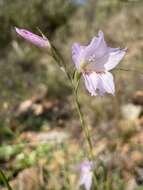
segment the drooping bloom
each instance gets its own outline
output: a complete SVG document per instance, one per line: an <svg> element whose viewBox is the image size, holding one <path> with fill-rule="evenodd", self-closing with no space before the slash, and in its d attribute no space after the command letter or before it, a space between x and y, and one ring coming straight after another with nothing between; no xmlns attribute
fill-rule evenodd
<svg viewBox="0 0 143 190"><path fill-rule="evenodd" d="M93 162L91 161L86 161L82 162L78 167L79 172L80 170L80 177L78 186L84 186L86 190L90 190L90 189L92 185L92 180L93 174L92 170L94 166L93 167Z"/></svg>
<svg viewBox="0 0 143 190"><path fill-rule="evenodd" d="M114 48L110 48L106 43L104 39L104 35L102 31L99 31L98 36L99 37L93 37L93 38L88 46L82 46L78 43L74 43L72 47L72 58L76 68L78 70L83 73L82 74L85 82L85 86L92 96L96 96L99 91L100 96L105 94L105 92L112 94L113 96L115 92L115 90L114 83L112 74L109 71L116 67L117 65L125 55L127 49Z"/></svg>
<svg viewBox="0 0 143 190"><path fill-rule="evenodd" d="M42 37L35 34L27 30L23 29L15 28L16 32L25 39L38 47L43 48L51 48L50 42L49 41L46 37Z"/></svg>

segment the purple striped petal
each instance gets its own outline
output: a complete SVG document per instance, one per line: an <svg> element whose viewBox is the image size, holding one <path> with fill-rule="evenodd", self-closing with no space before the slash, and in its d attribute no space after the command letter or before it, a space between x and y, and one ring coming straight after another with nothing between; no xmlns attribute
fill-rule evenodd
<svg viewBox="0 0 143 190"><path fill-rule="evenodd" d="M127 50L128 49L124 49L120 50L122 49L116 49L118 50L114 50L110 52L108 60L105 65L105 69L108 71L109 71L116 67L118 64L123 58Z"/></svg>
<svg viewBox="0 0 143 190"><path fill-rule="evenodd" d="M91 95L92 96L96 96L97 95L96 91L98 83L98 78L96 73L94 71L93 73L87 74L84 73L83 75L85 83L86 88L89 92Z"/></svg>
<svg viewBox="0 0 143 190"><path fill-rule="evenodd" d="M83 171L81 174L79 182L79 186L83 186L82 185L84 186L86 190L90 190L92 185L92 181L93 173L90 171Z"/></svg>
<svg viewBox="0 0 143 190"><path fill-rule="evenodd" d="M30 31L23 29L15 28L17 33L25 39L35 45L41 48L49 48L51 47L49 42L48 39L45 39L42 37L30 32Z"/></svg>
<svg viewBox="0 0 143 190"><path fill-rule="evenodd" d="M72 58L73 62L78 70L79 68L80 70L80 65L82 59L83 61L83 55L85 48L85 46L82 46L77 43L74 43L72 46Z"/></svg>
<svg viewBox="0 0 143 190"><path fill-rule="evenodd" d="M92 96L96 96L97 94L97 88L99 91L99 93L102 97L106 92L111 94L114 95L115 91L114 83L112 74L108 72L102 73L97 73L93 72L89 74L83 74L84 79L86 88L89 92L91 95Z"/></svg>
<svg viewBox="0 0 143 190"><path fill-rule="evenodd" d="M79 58L81 50L81 48L79 44L78 43L74 43L72 46L72 56L73 62L78 70L79 67Z"/></svg>
<svg viewBox="0 0 143 190"><path fill-rule="evenodd" d="M98 74L98 85L99 93L100 95L104 95L105 93L106 92L112 94L113 96L115 92L115 88L113 79L113 75L109 72L106 72L102 74Z"/></svg>
<svg viewBox="0 0 143 190"><path fill-rule="evenodd" d="M104 39L104 35L102 31L99 31L98 35L99 35L98 39L97 37L94 37L89 45L85 48L85 52L84 57L86 57L88 59L94 55L96 59L97 58L98 59L100 57L104 55L108 52L108 48L106 43Z"/></svg>
<svg viewBox="0 0 143 190"><path fill-rule="evenodd" d="M79 172L80 170L80 177L78 186L84 186L86 190L90 190L92 185L92 180L93 174L92 170L94 167L94 165L92 161L88 161L89 160L82 162L78 167Z"/></svg>

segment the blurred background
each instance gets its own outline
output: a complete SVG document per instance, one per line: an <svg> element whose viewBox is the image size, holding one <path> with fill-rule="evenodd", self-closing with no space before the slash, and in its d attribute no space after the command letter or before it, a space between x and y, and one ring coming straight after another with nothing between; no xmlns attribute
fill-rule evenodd
<svg viewBox="0 0 143 190"><path fill-rule="evenodd" d="M43 51L33 46L22 39L16 34L14 27L25 28L39 35L38 27L60 51L68 67L73 71L73 66L71 58L71 47L74 42L79 42L85 45L89 43L92 37L97 35L99 29L105 33L105 39L111 47L128 47L128 52L124 59L113 72L115 77L116 89L116 96L107 95L104 97L91 97L86 90L82 80L80 86L80 100L85 117L91 131L94 145L94 152L96 163L96 170L98 177L99 190L139 190L143 189L143 64L143 0L24 0L0 0L0 112L0 165L7 177L14 190L50 190L54 189L59 190L73 189L77 188L78 177L76 173L73 169L74 165L78 164L87 158L86 152L87 146L80 125L79 119L75 107L70 86L62 71L58 68L53 59ZM4 183L0 180L0 189L5 190ZM118 70L122 68L129 71Z"/></svg>

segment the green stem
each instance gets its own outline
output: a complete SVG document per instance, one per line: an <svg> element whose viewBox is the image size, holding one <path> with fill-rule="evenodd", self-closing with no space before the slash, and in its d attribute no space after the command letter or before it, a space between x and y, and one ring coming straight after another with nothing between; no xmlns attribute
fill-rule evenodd
<svg viewBox="0 0 143 190"><path fill-rule="evenodd" d="M75 101L78 114L79 114L81 126L84 132L85 137L87 141L89 147L89 151L90 157L89 158L90 160L94 160L93 149L92 143L89 130L85 122L83 112L82 114L80 103L79 102L77 93L74 93Z"/></svg>
<svg viewBox="0 0 143 190"><path fill-rule="evenodd" d="M54 46L53 47L52 45L53 49L52 53L55 60L59 66L63 66L65 70L65 72L69 81L70 81L72 88L75 100L77 111L79 115L80 119L81 126L84 132L85 136L86 139L89 147L90 159L94 160L93 149L93 148L92 144L89 130L85 122L83 114L81 110L81 108L78 98L78 88L80 79L79 78L76 84L76 86L74 83L71 76L67 70L63 59L62 57Z"/></svg>
<svg viewBox="0 0 143 190"><path fill-rule="evenodd" d="M87 141L87 143L89 147L89 160L94 161L93 147L90 133L89 129L85 122L83 112L82 114L80 103L78 99L78 90L80 79L80 78L76 81L76 85L74 82L70 74L66 68L66 66L63 59L61 55L60 56L56 48L54 46L53 56L58 65L60 66L62 65L64 67L65 73L68 79L71 84L75 100L77 112L78 112L80 119L81 126L83 130L85 137L85 138ZM95 187L98 187L98 184L95 173L93 176L94 178Z"/></svg>
<svg viewBox="0 0 143 190"><path fill-rule="evenodd" d="M12 190L11 186L10 186L8 181L5 175L1 169L0 170L0 178L3 182L5 186L6 186L8 190Z"/></svg>
<svg viewBox="0 0 143 190"><path fill-rule="evenodd" d="M80 118L81 126L84 132L85 138L87 141L89 148L89 159L90 161L94 161L93 147L90 133L89 129L85 122L83 112L82 113L80 103L78 99L78 95L77 91L76 92L75 90L74 94L76 105L77 110ZM96 190L98 186L98 183L97 178L95 173L93 173L94 182L93 180ZM78 90L78 85L77 88L76 90L77 90Z"/></svg>

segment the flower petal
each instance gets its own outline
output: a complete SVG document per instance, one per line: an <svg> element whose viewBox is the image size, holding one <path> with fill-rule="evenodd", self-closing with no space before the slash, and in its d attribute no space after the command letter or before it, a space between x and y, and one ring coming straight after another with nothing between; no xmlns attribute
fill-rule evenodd
<svg viewBox="0 0 143 190"><path fill-rule="evenodd" d="M104 33L101 31L98 32L99 38L99 40L97 48L99 58L100 57L104 55L106 55L104 54L108 52L108 48L106 43L104 39Z"/></svg>
<svg viewBox="0 0 143 190"><path fill-rule="evenodd" d="M99 31L98 35L100 36L98 38L94 37L91 42L85 49L85 56L84 54L85 58L89 59L93 54L95 57L96 58L98 58L104 55L105 55L105 54L108 50L107 44L106 43L104 39L104 35L102 31Z"/></svg>
<svg viewBox="0 0 143 190"><path fill-rule="evenodd" d="M87 46L87 50L90 50L88 51L93 50L94 52L94 48L95 50L99 42L97 41L99 41L98 37L94 36L91 41L89 45Z"/></svg>
<svg viewBox="0 0 143 190"><path fill-rule="evenodd" d="M15 28L16 32L25 39L35 45L41 48L49 48L51 47L49 42L48 39L46 39L42 38L42 37L30 32L30 31L23 29Z"/></svg>
<svg viewBox="0 0 143 190"><path fill-rule="evenodd" d="M98 75L98 79L99 77L98 83L98 87L100 95L104 95L105 92L109 93L113 95L114 95L115 91L114 81L113 80L113 75L109 72L105 72L107 73L99 74Z"/></svg>
<svg viewBox="0 0 143 190"><path fill-rule="evenodd" d="M74 43L72 46L72 58L74 63L77 69L78 67L79 69L79 58L81 50L81 48L79 44L78 43Z"/></svg>
<svg viewBox="0 0 143 190"><path fill-rule="evenodd" d="M87 161L82 162L79 166L79 169L82 170L89 170L95 167L93 162L91 161L85 160Z"/></svg>
<svg viewBox="0 0 143 190"><path fill-rule="evenodd" d="M118 49L116 50L112 50L114 51L110 52L108 60L105 65L105 69L108 71L113 69L113 68L117 66L117 64L121 61L125 54L127 49L121 49L123 50Z"/></svg>
<svg viewBox="0 0 143 190"><path fill-rule="evenodd" d="M84 186L86 190L90 190L92 185L92 179L93 175L92 170L94 167L94 163L91 161L87 161L89 160L82 162L78 167L80 171L80 178L78 186L82 186L82 185Z"/></svg>
<svg viewBox="0 0 143 190"><path fill-rule="evenodd" d="M121 50L121 48L114 48L108 47L110 53L115 52Z"/></svg>
<svg viewBox="0 0 143 190"><path fill-rule="evenodd" d="M98 82L97 74L94 72L93 73L87 74L84 73L83 75L85 82L86 89L90 92L91 96L96 96L97 95L96 90Z"/></svg>
<svg viewBox="0 0 143 190"><path fill-rule="evenodd" d="M96 59L92 61L91 60L89 64L87 64L86 69L89 70L97 72L101 72L105 71L105 64L107 61L109 57L109 52L106 52L108 53L104 53L106 54L98 58L94 58Z"/></svg>
<svg viewBox="0 0 143 190"><path fill-rule="evenodd" d="M83 185L84 186L86 190L90 190L92 185L92 179L93 175L92 171L88 170L90 171L83 172L85 171L82 172L80 178L79 182L79 186Z"/></svg>

